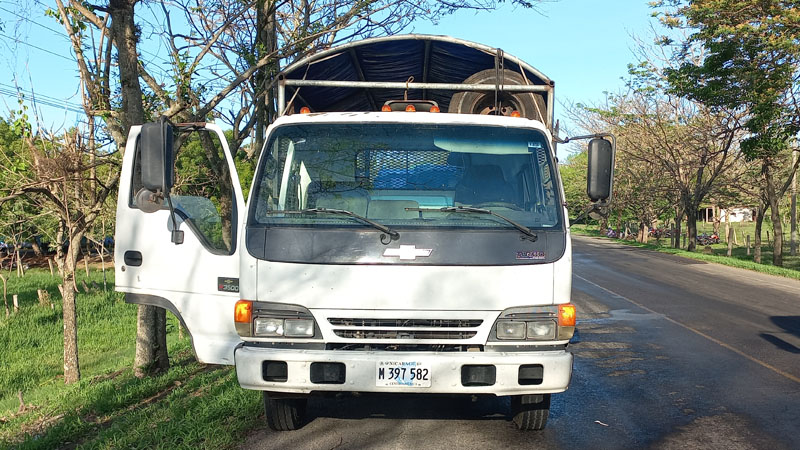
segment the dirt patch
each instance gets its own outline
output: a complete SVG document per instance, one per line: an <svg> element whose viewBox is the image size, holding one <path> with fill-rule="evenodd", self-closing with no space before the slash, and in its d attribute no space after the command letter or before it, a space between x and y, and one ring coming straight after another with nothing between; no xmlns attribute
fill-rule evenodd
<svg viewBox="0 0 800 450"><path fill-rule="evenodd" d="M645 358L637 357L623 357L621 358L614 358L597 362L596 365L599 367L608 368L612 368L625 365L630 364L636 361L641 361Z"/></svg>
<svg viewBox="0 0 800 450"><path fill-rule="evenodd" d="M606 325L594 324L588 326L579 324L578 328L582 333L589 334L614 334L631 333L635 333L636 331L633 327L623 326L610 326Z"/></svg>
<svg viewBox="0 0 800 450"><path fill-rule="evenodd" d="M622 370L614 371L608 374L607 376L612 377L617 377L633 375L643 375L647 373L646 371L637 369L638 370Z"/></svg>
<svg viewBox="0 0 800 450"><path fill-rule="evenodd" d="M636 357L637 354L632 352L608 351L594 351L588 350L586 351L574 351L573 353L576 357L590 359L596 359L619 358L631 358Z"/></svg>
<svg viewBox="0 0 800 450"><path fill-rule="evenodd" d="M612 342L582 342L576 345L579 349L584 350L594 350L617 349L627 349L631 348L631 344L626 343Z"/></svg>

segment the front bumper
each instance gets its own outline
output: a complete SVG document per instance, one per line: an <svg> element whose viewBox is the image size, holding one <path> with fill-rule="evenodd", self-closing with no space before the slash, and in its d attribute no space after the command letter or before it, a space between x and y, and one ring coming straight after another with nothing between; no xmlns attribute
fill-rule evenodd
<svg viewBox="0 0 800 450"><path fill-rule="evenodd" d="M246 346L239 346L235 351L235 364L238 381L241 387L248 389L288 393L309 393L313 391L376 392L396 392L446 394L479 394L514 395L564 392L567 388L571 378L573 355L565 350L530 352L418 352L352 351L276 349ZM431 368L431 387L376 386L376 369L378 362L384 360L402 361L407 360L423 361ZM345 381L340 384L326 384L312 383L310 373L311 363L340 363L345 365ZM465 386L462 382L462 366L495 366L496 380L491 386ZM265 381L262 371L265 361L276 361L285 362L287 367L286 381ZM521 385L519 381L521 365L542 365L542 383Z"/></svg>

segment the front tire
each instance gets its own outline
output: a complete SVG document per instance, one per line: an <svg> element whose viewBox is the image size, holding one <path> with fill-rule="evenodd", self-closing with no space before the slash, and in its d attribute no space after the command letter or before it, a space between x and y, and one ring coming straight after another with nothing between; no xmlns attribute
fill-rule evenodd
<svg viewBox="0 0 800 450"><path fill-rule="evenodd" d="M275 431L290 431L300 429L304 423L307 403L307 398L271 398L268 393L263 393L264 398L265 414L269 428Z"/></svg>
<svg viewBox="0 0 800 450"><path fill-rule="evenodd" d="M537 431L545 428L549 415L551 394L536 394L534 395L525 395L513 396L511 400L512 420L518 429L524 431Z"/></svg>

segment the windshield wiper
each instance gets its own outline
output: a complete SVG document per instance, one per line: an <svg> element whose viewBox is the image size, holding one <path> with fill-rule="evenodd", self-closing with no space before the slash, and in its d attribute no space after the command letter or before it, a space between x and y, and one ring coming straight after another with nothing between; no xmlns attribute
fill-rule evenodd
<svg viewBox="0 0 800 450"><path fill-rule="evenodd" d="M336 209L318 207L316 208L310 208L299 210L270 210L265 212L268 214L314 214L323 213L343 215L349 216L359 220L385 233L393 240L399 239L399 233L384 225L348 210Z"/></svg>
<svg viewBox="0 0 800 450"><path fill-rule="evenodd" d="M408 211L429 212L448 212L465 213L488 214L500 218L511 225L524 234L532 238L534 242L538 239L538 235L529 228L509 218L488 209L470 207L460 206L452 206L454 207L431 208L404 208Z"/></svg>

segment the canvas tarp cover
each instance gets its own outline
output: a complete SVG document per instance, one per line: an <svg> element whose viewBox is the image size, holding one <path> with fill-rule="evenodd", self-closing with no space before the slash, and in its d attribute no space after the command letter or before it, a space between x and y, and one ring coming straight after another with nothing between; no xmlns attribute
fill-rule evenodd
<svg viewBox="0 0 800 450"><path fill-rule="evenodd" d="M470 42L442 36L406 35L384 38L375 38L344 45L313 55L288 66L281 74L288 79L387 82L406 82L411 76L416 82L431 83L461 83L475 73L496 67L497 49ZM365 89L361 88L304 86L299 88L287 85L285 94L289 112L306 105L314 112L335 111L377 111L388 100L403 100L404 89ZM534 68L508 54L503 54L503 67L520 74L531 84L552 86L552 82ZM445 112L455 91L448 90L408 90L408 99L435 100Z"/></svg>

